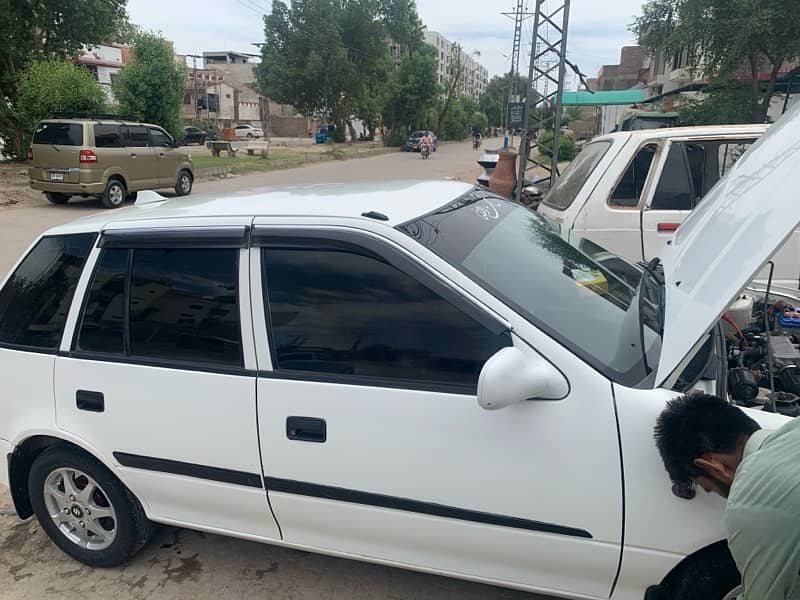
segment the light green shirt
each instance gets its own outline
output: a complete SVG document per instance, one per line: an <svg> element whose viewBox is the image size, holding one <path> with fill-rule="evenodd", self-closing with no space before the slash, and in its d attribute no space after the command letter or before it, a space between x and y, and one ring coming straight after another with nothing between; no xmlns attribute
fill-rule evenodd
<svg viewBox="0 0 800 600"><path fill-rule="evenodd" d="M784 600L797 597L795 591L800 565L800 418L796 418L774 431L761 430L754 433L747 443L730 492L725 513L725 523L730 549L743 578L744 593L739 600Z"/></svg>

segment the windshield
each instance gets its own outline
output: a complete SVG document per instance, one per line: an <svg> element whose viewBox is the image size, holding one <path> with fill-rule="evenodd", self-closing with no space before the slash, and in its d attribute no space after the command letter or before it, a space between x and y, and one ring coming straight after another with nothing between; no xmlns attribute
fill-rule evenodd
<svg viewBox="0 0 800 600"><path fill-rule="evenodd" d="M626 271L624 278L602 261L602 255L610 256L595 245L591 252L601 258L599 262L561 238L540 215L500 197L476 189L452 204L412 222L401 225L399 229L453 265L514 309L522 316L613 380L631 386L640 383L657 364L661 338L648 321L643 328L639 315L639 278Z"/></svg>
<svg viewBox="0 0 800 600"><path fill-rule="evenodd" d="M612 141L600 141L588 144L570 164L545 197L543 201L545 205L561 210L567 209L573 202L589 177L612 145Z"/></svg>
<svg viewBox="0 0 800 600"><path fill-rule="evenodd" d="M413 138L420 138L426 135L427 132L425 131L416 131L410 136Z"/></svg>

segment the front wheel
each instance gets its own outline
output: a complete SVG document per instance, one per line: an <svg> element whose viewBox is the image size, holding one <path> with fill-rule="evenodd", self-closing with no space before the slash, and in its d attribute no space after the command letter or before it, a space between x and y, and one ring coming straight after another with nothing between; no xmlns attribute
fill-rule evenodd
<svg viewBox="0 0 800 600"><path fill-rule="evenodd" d="M54 446L44 451L33 463L28 480L28 491L37 518L43 530L58 547L73 559L93 567L112 567L125 563L148 542L152 533L152 524L146 517L140 504L120 481L103 465L82 451L66 446Z"/></svg>
<svg viewBox="0 0 800 600"><path fill-rule="evenodd" d="M190 194L192 189L193 180L191 175L187 170L182 170L179 175L175 187L175 193L179 196L185 196Z"/></svg>

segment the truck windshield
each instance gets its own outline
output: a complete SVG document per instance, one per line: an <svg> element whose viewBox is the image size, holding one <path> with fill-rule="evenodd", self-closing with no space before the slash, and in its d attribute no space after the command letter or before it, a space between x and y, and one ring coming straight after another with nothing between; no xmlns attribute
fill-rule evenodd
<svg viewBox="0 0 800 600"><path fill-rule="evenodd" d="M651 325L640 320L639 282L618 276L606 261L599 261L562 239L540 215L502 198L480 190L474 190L447 206L398 228L457 268L516 311L523 317L614 381L631 386L641 383L658 363L661 339Z"/></svg>
<svg viewBox="0 0 800 600"><path fill-rule="evenodd" d="M590 143L580 152L575 160L570 164L545 197L543 201L546 205L559 210L566 210L573 202L589 177L612 145L611 141L599 141Z"/></svg>

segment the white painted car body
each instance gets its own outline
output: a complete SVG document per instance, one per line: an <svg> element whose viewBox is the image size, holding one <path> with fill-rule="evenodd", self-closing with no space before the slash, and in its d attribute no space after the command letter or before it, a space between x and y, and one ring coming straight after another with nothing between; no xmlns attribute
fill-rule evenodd
<svg viewBox="0 0 800 600"><path fill-rule="evenodd" d="M234 131L236 139L260 138L264 136L263 129L255 127L251 125L245 124L234 126Z"/></svg>
<svg viewBox="0 0 800 600"><path fill-rule="evenodd" d="M456 182L308 186L275 191L157 201L83 219L51 230L49 236L94 232L107 237L139 231L143 238L208 227L253 232L238 252L238 301L243 369L227 372L140 361L112 361L76 355L72 341L103 244L94 244L80 276L57 352L35 352L6 345L0 348L0 452L10 455L34 436L48 436L72 443L100 460L133 492L152 521L569 598L640 600L647 585L659 582L685 557L724 538L721 499L703 494L689 503L674 496L651 437L655 418L675 392L655 384L636 388L618 384L460 270L397 228L471 192L471 186ZM320 239L348 239L395 257L419 277L506 332L515 356L554 380L550 400L522 400L501 410L483 411L475 396L446 389L282 376L270 348L270 321L263 305L262 254L255 240L299 236ZM723 188L689 219L668 262L667 285L690 279L694 270L682 258L706 244L691 233L713 215L721 233L746 244L732 265L708 259L709 276L686 285L696 299L667 294L680 307L667 309L666 340L657 383L668 378L732 298L723 294L742 288L781 239L753 244L741 239L749 224L776 225L753 216L754 201L740 201L731 213ZM783 239L800 219L800 206L789 202L790 165L799 165L797 144L788 140L800 122L800 106L736 167L745 175L772 172L765 180L771 194L782 198ZM301 443L288 437L287 416L310 415L328 423L325 443ZM106 412L87 412L76 407L76 389L104 390ZM492 198L475 204L477 219L492 219ZM753 415L765 428L779 424L784 418L754 411ZM724 272L731 280L715 295L709 284ZM708 305L690 321L686 313L700 304ZM154 458L173 464L170 468L147 466ZM8 472L0 466L0 485L10 485Z"/></svg>
<svg viewBox="0 0 800 600"><path fill-rule="evenodd" d="M565 171L554 190L565 187L570 188L568 196L575 199L566 208L546 197L537 210L559 225L565 239L589 239L610 251L633 262L647 261L664 255L664 246L691 211L687 209L671 210L659 206L655 196L665 180L671 178L673 184L679 179L667 165L669 154L683 147L708 145L719 150L719 156L708 154L713 159L700 170L715 170L712 182L729 171L731 164L746 148L767 131L768 125L727 125L618 132L596 138L587 146L590 150L600 145L609 147L588 175L578 167L579 159ZM774 283L796 289L800 286L800 233L792 236L775 256ZM654 156L645 177L637 180L638 196L621 202L614 199L630 176L636 157L647 148L654 148ZM710 191L706 184L691 204L702 207L704 194ZM727 193L733 198L742 192L731 188L728 182ZM766 281L767 271L758 274L759 281ZM738 184L749 188L750 183L740 180ZM691 172L687 164L687 175Z"/></svg>

